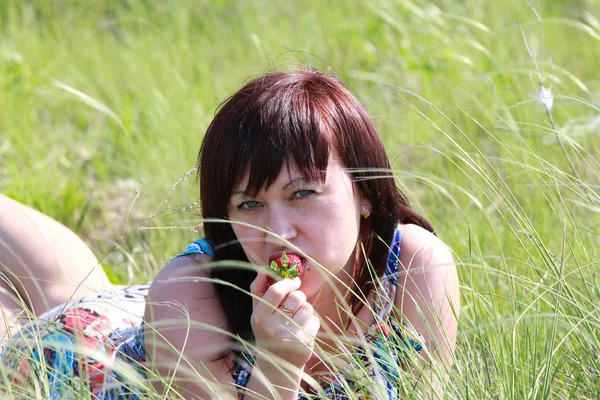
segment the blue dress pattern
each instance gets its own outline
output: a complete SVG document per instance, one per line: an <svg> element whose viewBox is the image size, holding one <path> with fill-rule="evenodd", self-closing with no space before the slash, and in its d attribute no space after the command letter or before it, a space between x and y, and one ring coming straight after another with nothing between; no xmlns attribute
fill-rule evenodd
<svg viewBox="0 0 600 400"><path fill-rule="evenodd" d="M10 341L0 342L0 395L4 393L19 398L19 394L32 393L33 381L43 378L47 384L45 397L54 400L77 397L79 393L90 393L94 400L107 400L111 399L134 400L143 398L144 391L139 382L146 382L147 371L144 366L146 359L143 332L143 314L150 284L140 284L114 292L96 294L53 308L23 327ZM401 239L400 230L396 229L385 273L379 283L380 287L376 294L374 322L365 338L375 350L368 353L361 345L356 351L355 360L368 369L380 386L385 388L388 399L397 399L397 390L393 383L396 376L396 367L403 357L397 346L390 346L392 336L405 345L407 351L421 351L423 340L421 336L405 327L398 327L387 317L390 313L396 289ZM348 388L355 393L360 393L351 378L351 364L339 376L333 379L318 398L335 399L348 399ZM238 398L243 400L245 388L252 376L253 355L248 352L236 366L232 378L238 389ZM214 254L206 239L200 239L187 247L178 257L197 254ZM5 389L2 383L6 378L11 389ZM299 400L314 398L300 393ZM375 365L370 365L372 358L376 360Z"/></svg>
<svg viewBox="0 0 600 400"><path fill-rule="evenodd" d="M26 325L0 348L1 371L0 376L0 398L3 393L15 398L30 398L36 383L47 382L47 387L41 386L44 397L54 400L84 398L89 394L95 399L140 399L143 391L130 382L145 382L145 369L143 364L147 358L143 344L142 320L148 291L150 283L132 286L118 291L91 295L53 308Z"/></svg>

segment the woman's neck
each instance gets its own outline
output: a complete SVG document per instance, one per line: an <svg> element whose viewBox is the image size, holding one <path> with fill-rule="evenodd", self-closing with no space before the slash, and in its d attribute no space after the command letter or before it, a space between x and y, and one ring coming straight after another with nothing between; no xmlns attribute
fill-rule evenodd
<svg viewBox="0 0 600 400"><path fill-rule="evenodd" d="M305 367L305 372L320 381L320 376L326 381L345 367L349 357L340 357L339 354L354 354L352 343L355 339L364 335L364 326L370 326L373 322L373 316L374 292L362 293L362 288L356 288L354 273L355 266L362 262L361 249L357 244L357 249L345 267L334 276L330 276L331 284L325 282L320 291L308 299L321 321L321 328L319 332L317 343L317 350ZM362 303L359 307L353 307L352 301ZM306 382L302 384L305 391L308 387ZM358 308L355 316L353 308Z"/></svg>
<svg viewBox="0 0 600 400"><path fill-rule="evenodd" d="M356 287L355 276L356 267L362 260L360 249L358 242L354 252L344 267L334 274L328 273L320 290L308 300L312 305L316 313L320 318L323 325L324 322L327 326L321 326L321 331L330 332L335 335L343 335L354 317L353 308L353 303L366 301L367 294L362 294L362 289ZM355 298L355 293L360 298Z"/></svg>
<svg viewBox="0 0 600 400"><path fill-rule="evenodd" d="M355 339L364 336L364 326L370 326L374 320L372 310L374 299L374 292L369 293L365 301L367 306L361 306L356 315L353 314L349 303L351 291L347 289L340 293L345 296L345 301L341 301L340 297L331 289L327 292L323 292L313 305L322 322L318 337L316 350L305 366L305 372L322 384L330 381L332 377L338 375L340 371L344 369L351 358L349 356L355 353ZM308 390L308 383L303 381L302 386L304 390Z"/></svg>

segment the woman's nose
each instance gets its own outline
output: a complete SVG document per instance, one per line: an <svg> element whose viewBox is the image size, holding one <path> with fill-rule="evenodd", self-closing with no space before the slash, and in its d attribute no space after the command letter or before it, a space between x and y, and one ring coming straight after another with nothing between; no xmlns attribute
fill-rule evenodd
<svg viewBox="0 0 600 400"><path fill-rule="evenodd" d="M268 220L266 224L266 229L272 232L273 239L280 238L289 241L295 238L297 234L297 230L296 221L295 222L293 211L284 206L271 206L269 212Z"/></svg>

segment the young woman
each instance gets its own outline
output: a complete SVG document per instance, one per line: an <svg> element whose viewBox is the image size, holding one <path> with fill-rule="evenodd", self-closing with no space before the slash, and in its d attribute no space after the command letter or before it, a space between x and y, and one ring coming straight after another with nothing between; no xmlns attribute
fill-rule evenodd
<svg viewBox="0 0 600 400"><path fill-rule="evenodd" d="M450 367L456 340L459 293L456 269L449 249L434 235L430 223L411 209L406 198L396 187L382 142L362 105L337 79L309 68L288 73L272 73L249 82L221 106L205 135L199 156L199 171L205 238L197 241L166 265L151 284L90 295L51 310L21 330L17 337L43 336L36 346L44 348L51 390L62 395L76 383L88 382L96 398L135 398L143 389L128 383L128 376L80 348L100 350L112 359L135 366L161 394L172 395L174 386L185 398L266 398L295 399L314 394L331 398L347 398L348 392L378 398L398 398L397 370L410 369L420 360ZM14 256L0 252L0 263L7 267L5 293L23 294L35 289L38 269L35 265L26 272ZM269 283L266 266L284 253L298 257L302 268L299 277ZM24 382L35 356L25 363L13 354L19 343L16 338L4 351L4 360ZM365 370L372 378L370 388L361 385L352 371ZM3 307L13 314L18 310L6 294L0 296ZM0 238L11 237L11 227L4 227L0 206ZM33 297L24 303L37 312L44 307ZM106 289L107 280L102 277L99 289L84 281L85 290ZM15 283L15 275L32 278ZM35 249L16 249L26 255ZM61 265L63 271L76 265ZM56 305L58 299L43 305Z"/></svg>

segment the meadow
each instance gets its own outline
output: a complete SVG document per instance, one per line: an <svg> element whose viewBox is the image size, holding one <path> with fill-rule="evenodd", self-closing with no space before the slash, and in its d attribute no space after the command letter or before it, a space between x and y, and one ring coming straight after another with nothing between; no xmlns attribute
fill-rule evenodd
<svg viewBox="0 0 600 400"><path fill-rule="evenodd" d="M452 399L600 399L600 267L600 202L598 150L600 126L600 2L596 0L482 1L473 0L271 1L99 0L89 1L0 0L0 191L55 218L79 234L90 245L115 283L148 282L170 258L202 234L194 167L203 134L218 105L250 78L271 70L306 65L334 73L361 99L380 131L393 164L393 173L415 208L430 219L440 237L453 248L461 280L462 308L456 360L445 396Z"/></svg>

